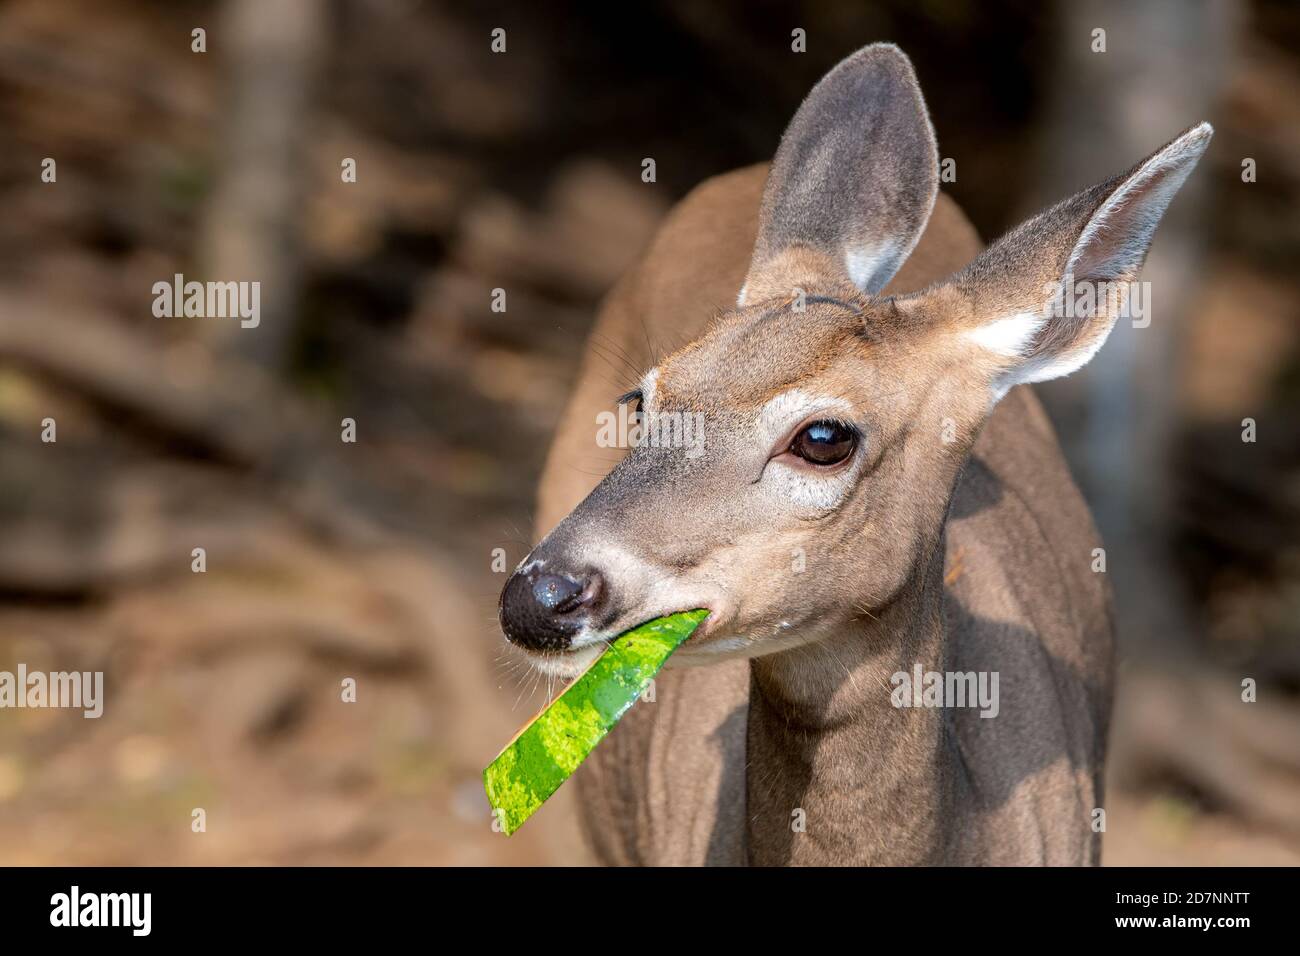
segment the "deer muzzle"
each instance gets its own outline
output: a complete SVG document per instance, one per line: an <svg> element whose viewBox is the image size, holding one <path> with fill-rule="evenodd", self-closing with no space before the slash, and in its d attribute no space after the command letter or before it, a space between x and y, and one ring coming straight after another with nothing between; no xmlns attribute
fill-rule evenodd
<svg viewBox="0 0 1300 956"><path fill-rule="evenodd" d="M605 604L606 590L603 578L597 571L557 572L534 562L513 574L504 587L499 604L499 616L503 631L510 642L532 651L560 651L568 649L577 633L593 622L594 617Z"/></svg>

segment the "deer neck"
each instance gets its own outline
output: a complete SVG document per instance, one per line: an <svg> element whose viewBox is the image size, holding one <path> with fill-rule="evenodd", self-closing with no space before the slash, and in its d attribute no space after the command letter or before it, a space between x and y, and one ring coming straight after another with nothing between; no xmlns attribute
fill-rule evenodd
<svg viewBox="0 0 1300 956"><path fill-rule="evenodd" d="M944 535L940 532L910 580L887 606L846 621L840 633L819 643L752 660L747 748L747 839L750 862L757 865L853 863L891 865L943 863L948 852L947 829L951 824L953 767L941 707L897 707L891 698L895 673L949 670L943 620Z"/></svg>

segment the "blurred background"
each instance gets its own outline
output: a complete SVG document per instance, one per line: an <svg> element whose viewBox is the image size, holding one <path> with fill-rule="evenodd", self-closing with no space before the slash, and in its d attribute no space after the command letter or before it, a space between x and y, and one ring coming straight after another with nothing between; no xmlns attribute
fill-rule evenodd
<svg viewBox="0 0 1300 956"><path fill-rule="evenodd" d="M914 58L955 183L945 184L988 240L1053 200L1126 168L1190 124L1209 118L1218 134L1157 236L1145 277L1158 289L1150 328L1120 327L1087 373L1040 389L1104 534L1120 611L1121 665L1103 848L1107 864L1297 864L1300 854L1300 7L1277 0L1069 3L902 0L880 3L455 3L432 0L9 0L0 7L0 670L104 670L107 702L99 721L61 710L0 710L0 864L470 864L583 862L570 794L563 791L512 839L492 832L478 773L547 695L509 656L495 623L494 548L511 568L529 547L534 486L600 297L638 254L671 204L704 177L769 157L802 95L840 58L872 40L895 40ZM185 278L261 281L261 326L245 331L232 319L155 318L152 285ZM1242 678L1258 681L1258 703L1241 703ZM339 441L343 417L356 420L356 444ZM494 287L508 291L508 312L489 309ZM657 160L657 182L640 181L642 158ZM491 53L491 30L506 30L506 53ZM806 30L807 53L791 52L793 29ZM41 442L43 419L57 422L57 443ZM340 700L346 677L357 680L356 703ZM192 833L191 810L202 807L208 829ZM43 159L56 160L57 181L41 181ZM206 549L206 572L191 571L195 547ZM1257 441L1242 442L1244 418L1255 420Z"/></svg>

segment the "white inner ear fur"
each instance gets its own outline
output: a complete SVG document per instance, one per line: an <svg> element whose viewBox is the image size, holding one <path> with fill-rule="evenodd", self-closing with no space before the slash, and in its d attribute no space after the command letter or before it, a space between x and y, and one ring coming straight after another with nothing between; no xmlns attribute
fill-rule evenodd
<svg viewBox="0 0 1300 956"><path fill-rule="evenodd" d="M996 320L965 332L965 337L978 346L1001 356L1012 358L1024 355L1035 336L1047 322L1047 317L1039 313L1024 312Z"/></svg>
<svg viewBox="0 0 1300 956"><path fill-rule="evenodd" d="M1042 329L1048 320L1048 316L1042 313L1024 312L998 319L977 328L967 330L962 334L966 340L1001 357L1015 359L1025 355L1038 332ZM992 400L996 404L1020 379L1013 370L997 377L992 386Z"/></svg>
<svg viewBox="0 0 1300 956"><path fill-rule="evenodd" d="M1066 277L1098 274L1099 279L1118 278L1134 274L1149 247L1154 232L1171 200L1188 176L1206 147L1212 130L1208 123L1202 123L1150 159L1109 197L1083 230L1066 267ZM1133 217L1126 227L1116 236L1112 219ZM1145 187L1152 187L1144 196L1138 192ZM1164 178L1152 185L1152 179Z"/></svg>
<svg viewBox="0 0 1300 956"><path fill-rule="evenodd" d="M898 244L891 240L883 240L879 242L846 247L844 253L844 262L846 270L853 284L863 291L874 294L886 285L896 272L902 261Z"/></svg>
<svg viewBox="0 0 1300 956"><path fill-rule="evenodd" d="M1071 294L1077 277L1097 283L1124 283L1135 281L1154 232L1168 206L1208 144L1213 128L1203 122L1147 161L1105 200L1083 229L1068 260L1063 280L1066 294ZM1063 346L1036 356L1003 374L992 384L996 402L1016 383L1045 381L1071 374L1089 362L1101 347L1124 306L1120 300L1114 313L1107 312L1082 321L1085 325L1074 334L1062 336ZM1050 322L1079 322L1078 318L1053 317L1048 306L1042 313L1024 312L994 320L964 334L970 341L1004 358L1026 357L1037 334Z"/></svg>
<svg viewBox="0 0 1300 956"><path fill-rule="evenodd" d="M1082 339L1076 347L1025 362L1010 369L996 378L992 385L994 402L999 401L1015 384L1044 381L1069 375L1090 361L1108 337L1109 327ZM1050 316L1042 313L1025 312L996 320L963 333L967 340L1003 358L1018 359L1026 356L1035 337L1051 320Z"/></svg>

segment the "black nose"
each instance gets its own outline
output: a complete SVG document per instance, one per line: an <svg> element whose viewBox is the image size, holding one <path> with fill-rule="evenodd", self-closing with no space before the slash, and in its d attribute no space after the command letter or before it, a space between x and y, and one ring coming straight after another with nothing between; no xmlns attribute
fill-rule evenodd
<svg viewBox="0 0 1300 956"><path fill-rule="evenodd" d="M603 579L594 571L578 574L542 573L542 568L534 567L530 570L514 573L504 587L500 601L500 621L506 637L513 643L526 648L540 651L565 649L604 598Z"/></svg>

